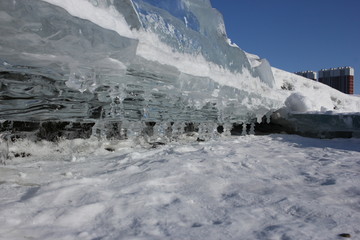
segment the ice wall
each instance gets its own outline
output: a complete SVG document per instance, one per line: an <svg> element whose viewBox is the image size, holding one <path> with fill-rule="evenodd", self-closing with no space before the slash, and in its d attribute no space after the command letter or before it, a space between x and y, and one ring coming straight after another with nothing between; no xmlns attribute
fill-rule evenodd
<svg viewBox="0 0 360 240"><path fill-rule="evenodd" d="M212 8L209 0L109 0L105 1L89 0L1 0L0 5L0 31L2 35L0 39L0 116L0 120L37 121L64 120L69 121L84 121L197 122L209 122L218 124L251 122L284 105L274 89L274 80L269 63L265 60L257 59L256 63L227 38L224 23L220 13Z"/></svg>

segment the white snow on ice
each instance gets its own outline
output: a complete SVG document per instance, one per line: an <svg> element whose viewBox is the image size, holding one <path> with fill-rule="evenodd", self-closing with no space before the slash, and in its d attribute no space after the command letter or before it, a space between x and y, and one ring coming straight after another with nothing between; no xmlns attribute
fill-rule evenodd
<svg viewBox="0 0 360 240"><path fill-rule="evenodd" d="M360 113L360 98L342 93L326 85L273 67L272 69L275 81L275 88L270 88L257 77L252 76L248 69L244 68L238 73L234 73L227 69L206 60L201 54L195 55L180 53L174 50L166 44L161 42L156 34L142 30L131 30L121 13L99 1L77 0L79 1L63 0L41 0L62 8L74 16L88 20L106 29L112 30L123 36L139 40L136 54L148 60L158 62L165 65L170 65L176 68L181 72L196 76L208 77L221 85L223 85L245 90L250 93L260 93L272 101L282 103L285 108L290 112L333 112L333 114L347 112ZM251 66L255 67L261 65L261 59L257 55L246 53ZM254 103L248 103L248 108L258 109L259 102L254 101ZM229 46L238 47L234 45L228 40Z"/></svg>
<svg viewBox="0 0 360 240"><path fill-rule="evenodd" d="M23 157L14 157L0 168L0 238L9 240L28 239L214 239L338 239L339 233L350 233L355 240L360 234L360 139L337 139L329 140L311 139L290 135L272 135L268 136L249 136L224 138L216 141L202 142L173 143L153 149L142 148L125 141L117 142L91 140L64 140L57 143L20 141L10 145L10 153L22 153ZM115 152L106 152L105 147L112 147Z"/></svg>
<svg viewBox="0 0 360 240"><path fill-rule="evenodd" d="M97 24L97 25L106 29L110 29L125 37L134 38L134 37L126 21L122 15L112 7L105 7L103 3L100 1L93 2L85 0L79 0L75 1L71 0L41 0L60 7L66 10L70 14L76 16L83 19L86 19Z"/></svg>

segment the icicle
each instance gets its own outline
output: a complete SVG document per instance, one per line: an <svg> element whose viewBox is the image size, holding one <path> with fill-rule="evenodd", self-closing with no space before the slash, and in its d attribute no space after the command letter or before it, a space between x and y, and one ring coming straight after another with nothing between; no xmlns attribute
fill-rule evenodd
<svg viewBox="0 0 360 240"><path fill-rule="evenodd" d="M7 158L8 160L9 148L9 133L5 132L0 134L0 164L4 164L5 165Z"/></svg>
<svg viewBox="0 0 360 240"><path fill-rule="evenodd" d="M255 123L251 123L250 129L249 132L250 135L255 135Z"/></svg>
<svg viewBox="0 0 360 240"><path fill-rule="evenodd" d="M127 133L127 137L130 139L136 140L137 139L142 135L143 126L141 122L137 121L133 122L129 122L128 124Z"/></svg>
<svg viewBox="0 0 360 240"><path fill-rule="evenodd" d="M230 123L226 123L224 124L223 125L223 131L222 135L225 136L231 136L231 132L233 125Z"/></svg>
<svg viewBox="0 0 360 240"><path fill-rule="evenodd" d="M106 139L106 137L105 124L103 120L97 120L92 128L92 136L97 138L100 139Z"/></svg>
<svg viewBox="0 0 360 240"><path fill-rule="evenodd" d="M121 102L119 97L117 95L116 97L112 99L112 103L110 105L111 109L110 107L110 114L112 118L119 118L123 115L122 110L122 102Z"/></svg>
<svg viewBox="0 0 360 240"><path fill-rule="evenodd" d="M198 129L198 138L201 140L207 140L208 138L208 134L207 123L200 123Z"/></svg>
<svg viewBox="0 0 360 240"><path fill-rule="evenodd" d="M257 123L261 123L262 122L262 118L264 118L260 115L258 115L256 119Z"/></svg>
<svg viewBox="0 0 360 240"><path fill-rule="evenodd" d="M122 119L123 119L125 114L124 109L123 102L126 97L125 88L124 84L119 84L121 85L112 86L109 94L111 99L110 107L110 111L109 115L111 118ZM102 99L102 101L107 101L107 99Z"/></svg>
<svg viewBox="0 0 360 240"><path fill-rule="evenodd" d="M165 133L164 124L160 122L156 123L153 129L154 133L153 134L156 140L158 140L162 139L165 135Z"/></svg>
<svg viewBox="0 0 360 240"><path fill-rule="evenodd" d="M242 125L242 131L241 135L243 136L247 135L247 125L248 124L244 123Z"/></svg>
<svg viewBox="0 0 360 240"><path fill-rule="evenodd" d="M171 140L174 141L178 140L179 137L183 134L184 134L185 130L185 123L183 122L174 122L171 127Z"/></svg>
<svg viewBox="0 0 360 240"><path fill-rule="evenodd" d="M123 123L122 121L119 132L120 136L121 139L125 139L127 136L127 129L125 127L124 121Z"/></svg>
<svg viewBox="0 0 360 240"><path fill-rule="evenodd" d="M159 122L157 123L156 123L153 129L153 135L152 140L155 142L168 142L171 135L171 127L170 123L166 122Z"/></svg>
<svg viewBox="0 0 360 240"><path fill-rule="evenodd" d="M209 125L211 125L211 139L215 139L219 138L220 135L218 131L218 125L217 123L213 123Z"/></svg>
<svg viewBox="0 0 360 240"><path fill-rule="evenodd" d="M265 115L267 124L270 124L271 120L271 118L272 112L269 112Z"/></svg>
<svg viewBox="0 0 360 240"><path fill-rule="evenodd" d="M92 136L97 138L100 139L106 139L105 123L103 119L105 112L103 108L102 109L100 115L100 119L97 120L92 128Z"/></svg>

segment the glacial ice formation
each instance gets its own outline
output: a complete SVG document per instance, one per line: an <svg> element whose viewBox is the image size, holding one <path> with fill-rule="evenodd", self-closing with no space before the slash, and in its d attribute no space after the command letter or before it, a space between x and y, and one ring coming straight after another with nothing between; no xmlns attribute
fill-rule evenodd
<svg viewBox="0 0 360 240"><path fill-rule="evenodd" d="M102 118L108 120L123 120L208 122L250 122L279 107L280 103L264 93L273 87L274 81L269 64L264 59L256 67L252 66L245 53L227 39L223 20L221 14L212 8L209 0L176 0L172 1L134 0L92 1L82 0L33 0L21 1L3 0L0 4L0 30L2 34L0 54L1 99L0 118L7 120L80 120L84 121Z"/></svg>
<svg viewBox="0 0 360 240"><path fill-rule="evenodd" d="M184 130L185 123L198 123L198 130L211 135L218 126L222 124L225 134L229 134L230 124L253 123L283 106L288 93L279 92L278 81L274 77L273 70L266 60L244 52L227 38L225 27L221 14L211 7L210 0L31 0L0 0L0 7L0 121L44 122L63 121L77 124L90 123L94 125L93 132L99 132L108 125L121 123L120 132L127 128L127 135L136 135L150 126L153 134L165 137L169 127L174 135Z"/></svg>

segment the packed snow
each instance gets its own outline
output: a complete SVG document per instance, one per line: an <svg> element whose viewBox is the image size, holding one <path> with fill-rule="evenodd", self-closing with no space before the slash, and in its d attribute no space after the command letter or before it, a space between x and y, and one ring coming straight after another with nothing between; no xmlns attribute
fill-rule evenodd
<svg viewBox="0 0 360 240"><path fill-rule="evenodd" d="M9 240L30 239L174 239L340 239L339 234L350 234L354 240L360 236L360 139L338 139L330 140L310 139L292 135L270 135L266 136L252 136L230 137L208 142L179 142L153 148L147 148L127 141L63 140L56 143L42 142L35 143L24 140L9 144L12 157L5 166L0 166L0 238Z"/></svg>

